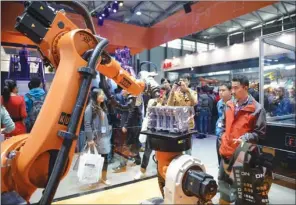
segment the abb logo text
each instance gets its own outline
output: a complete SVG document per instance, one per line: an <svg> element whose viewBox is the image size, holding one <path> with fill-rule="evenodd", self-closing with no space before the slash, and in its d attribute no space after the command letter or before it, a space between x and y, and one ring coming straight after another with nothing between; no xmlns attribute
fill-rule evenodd
<svg viewBox="0 0 296 205"><path fill-rule="evenodd" d="M181 65L181 60L178 58L173 58L172 60L168 60L168 59L164 61L162 68L163 66L163 69L167 69L179 66Z"/></svg>
<svg viewBox="0 0 296 205"><path fill-rule="evenodd" d="M168 63L164 63L163 68L166 69L173 67L172 66L172 62L166 62Z"/></svg>

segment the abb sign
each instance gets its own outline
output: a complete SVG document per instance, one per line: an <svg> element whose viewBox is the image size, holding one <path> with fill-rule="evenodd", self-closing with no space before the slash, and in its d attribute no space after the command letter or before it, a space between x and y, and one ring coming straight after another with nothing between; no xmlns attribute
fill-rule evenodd
<svg viewBox="0 0 296 205"><path fill-rule="evenodd" d="M173 67L172 66L172 62L166 62L163 64L163 68L166 69Z"/></svg>
<svg viewBox="0 0 296 205"><path fill-rule="evenodd" d="M175 67L180 66L180 60L179 58L175 58L172 60L165 60L162 67L164 68L162 69L169 69Z"/></svg>

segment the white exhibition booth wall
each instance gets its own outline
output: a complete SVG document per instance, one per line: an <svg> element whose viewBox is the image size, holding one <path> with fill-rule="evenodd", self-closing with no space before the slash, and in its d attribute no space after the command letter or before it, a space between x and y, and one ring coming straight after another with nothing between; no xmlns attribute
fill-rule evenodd
<svg viewBox="0 0 296 205"><path fill-rule="evenodd" d="M176 57L171 59L167 59L162 62L162 67L163 71L176 71L181 69L197 67L216 64L249 59L255 58L259 58L259 39L256 40L230 46L229 47L217 48L213 50L188 55L181 57ZM285 33L272 39L289 45L295 45L295 31L291 32ZM278 54L288 53L289 51L265 44L264 48L266 56L270 56Z"/></svg>

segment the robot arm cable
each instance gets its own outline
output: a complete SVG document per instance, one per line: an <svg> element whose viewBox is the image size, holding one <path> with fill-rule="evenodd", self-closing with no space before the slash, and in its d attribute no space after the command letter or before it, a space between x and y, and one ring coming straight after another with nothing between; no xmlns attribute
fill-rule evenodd
<svg viewBox="0 0 296 205"><path fill-rule="evenodd" d="M108 45L109 41L107 39L100 37L96 36L96 38L100 40L100 45L101 43L102 47L101 46L96 46L96 47L93 52L88 62L87 68L88 67L95 70L96 68L97 63L99 58L101 55L103 51L102 46L104 48Z"/></svg>
<svg viewBox="0 0 296 205"><path fill-rule="evenodd" d="M69 139L65 138L62 146L58 154L53 170L51 174L47 185L44 191L44 193L39 203L42 204L50 204L53 199L55 194L67 162L69 153L73 141L73 137ZM84 78L78 96L70 121L67 131L70 135L75 135L78 124L79 118L83 110L83 105L85 101L87 96L87 92L90 86L91 82L92 76ZM93 70L95 70L96 65L99 57L104 49L108 44L108 40L106 39L100 38L101 41L99 42L92 53L87 67Z"/></svg>
<svg viewBox="0 0 296 205"><path fill-rule="evenodd" d="M70 7L82 15L86 23L88 29L90 29L95 36L96 32L92 19L92 18L87 11L87 10L83 4L77 1L56 1L57 4L61 4L66 5ZM112 105L122 110L127 110L132 106L125 107L121 106L114 98L111 94L108 88L108 83L107 85L106 79L104 75L100 73L100 77L101 87L103 90L108 100L110 100ZM98 58L103 53L97 53L97 55L96 56L92 55L93 59L92 57L88 62L88 67L92 68L97 64ZM96 37L97 39L101 41L108 41L107 39L97 36ZM107 53L103 51L105 57L110 58ZM104 59L101 60L104 61Z"/></svg>
<svg viewBox="0 0 296 205"><path fill-rule="evenodd" d="M65 5L70 7L74 10L78 12L78 13L82 15L86 23L87 28L90 29L93 34L96 35L96 31L93 23L92 18L88 12L86 7L81 2L77 1L55 1L56 5L57 4Z"/></svg>
<svg viewBox="0 0 296 205"><path fill-rule="evenodd" d="M47 185L44 191L44 193L39 203L40 204L49 204L52 202L64 170L67 163L69 152L73 142L73 138L68 138L66 137L63 142L63 144L58 154L53 170L51 174ZM83 105L86 100L87 95L91 82L92 77L90 74L88 77L84 78L81 86L79 92L78 96L70 121L67 132L63 133L65 135L69 135L74 136L76 132L79 120L83 110ZM107 46L108 42L107 40L102 40L96 47L93 52L90 58L89 65L94 67L88 67L91 69L95 70L96 61L97 61L96 57L98 57L106 46Z"/></svg>

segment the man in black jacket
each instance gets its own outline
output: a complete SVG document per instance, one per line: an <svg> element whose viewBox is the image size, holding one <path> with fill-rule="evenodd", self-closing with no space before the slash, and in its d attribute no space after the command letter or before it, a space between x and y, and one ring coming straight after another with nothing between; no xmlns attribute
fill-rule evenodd
<svg viewBox="0 0 296 205"><path fill-rule="evenodd" d="M129 147L131 152L136 155L134 158L134 162L137 166L141 164L141 158L139 153L141 145L139 138L140 133L142 124L142 120L143 112L142 114L143 106L143 100L141 95L137 97L128 94L127 91L123 90L122 93L124 98L125 104L126 105L130 104L134 104L134 106L130 106L130 107L127 111L123 111L121 115L121 122L122 132L127 134L126 141L126 143ZM118 173L126 170L127 159L121 158L119 166L114 168L114 172Z"/></svg>

